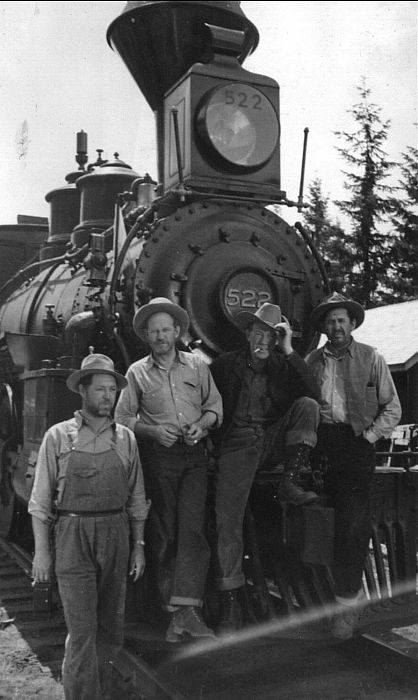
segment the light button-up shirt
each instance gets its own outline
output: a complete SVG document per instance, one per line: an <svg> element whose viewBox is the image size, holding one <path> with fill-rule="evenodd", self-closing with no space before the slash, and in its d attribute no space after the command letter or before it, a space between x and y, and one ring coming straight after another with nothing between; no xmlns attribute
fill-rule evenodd
<svg viewBox="0 0 418 700"><path fill-rule="evenodd" d="M214 427L220 427L223 415L221 397L213 380L208 366L199 356L179 350L170 369L164 368L150 355L137 361L130 366L126 374L128 385L121 393L115 411L115 419L133 430L138 419L146 425L166 425L175 435L182 436L189 425L199 420L204 412L213 412L217 418Z"/></svg>
<svg viewBox="0 0 418 700"><path fill-rule="evenodd" d="M347 399L345 387L345 375L343 366L345 354L339 357L333 355L326 347L324 351L325 367L323 376L322 391L323 402L321 405L321 415L323 422L332 423L349 423L349 418L347 406Z"/></svg>

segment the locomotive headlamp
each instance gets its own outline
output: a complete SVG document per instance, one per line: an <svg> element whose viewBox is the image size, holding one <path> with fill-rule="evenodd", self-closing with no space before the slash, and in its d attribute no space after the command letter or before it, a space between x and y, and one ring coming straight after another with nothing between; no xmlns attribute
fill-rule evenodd
<svg viewBox="0 0 418 700"><path fill-rule="evenodd" d="M261 91L249 84L237 82L223 84L211 91L204 99L197 117L197 128L201 138L213 157L227 167L244 171L259 167L266 163L274 152L277 146L279 135L278 117L271 103Z"/></svg>
<svg viewBox="0 0 418 700"><path fill-rule="evenodd" d="M214 54L211 63L196 62L164 97L164 192L175 189L179 195L195 190L222 194L233 193L252 198L256 197L266 202L279 202L286 196L280 187L280 131L279 86L273 79L244 70L237 59L245 37L243 32L206 24L205 28L211 38L211 47Z"/></svg>

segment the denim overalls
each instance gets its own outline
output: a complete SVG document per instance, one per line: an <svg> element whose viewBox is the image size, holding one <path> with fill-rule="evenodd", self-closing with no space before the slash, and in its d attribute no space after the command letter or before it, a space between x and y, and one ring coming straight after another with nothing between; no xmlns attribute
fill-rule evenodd
<svg viewBox="0 0 418 700"><path fill-rule="evenodd" d="M56 574L68 632L63 665L63 683L66 700L102 700L110 695L111 663L123 644L124 609L129 551L129 523L124 507L128 499L128 484L126 472L116 449L116 431L113 427L112 449L98 454L76 451L69 433L71 452L66 474L64 490L55 528Z"/></svg>

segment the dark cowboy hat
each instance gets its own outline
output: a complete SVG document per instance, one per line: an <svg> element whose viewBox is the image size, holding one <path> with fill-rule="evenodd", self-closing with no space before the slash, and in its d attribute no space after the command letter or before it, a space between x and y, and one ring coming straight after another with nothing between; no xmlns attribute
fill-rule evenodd
<svg viewBox="0 0 418 700"><path fill-rule="evenodd" d="M365 314L363 307L357 302L348 298L337 292L333 292L331 295L323 299L314 309L311 315L311 323L314 329L320 331L321 330L321 325L327 312L336 308L346 308L350 316L356 318L356 329L364 322Z"/></svg>
<svg viewBox="0 0 418 700"><path fill-rule="evenodd" d="M75 371L68 377L66 382L69 389L75 393L79 393L79 385L82 378L88 375L99 374L108 374L114 377L116 381L117 389L120 390L127 386L127 381L125 377L114 370L114 362L107 356L102 354L92 353L83 359L80 369Z"/></svg>
<svg viewBox="0 0 418 700"><path fill-rule="evenodd" d="M271 330L275 330L274 326L282 321L281 308L277 305L266 302L254 313L245 311L238 314L235 318L235 324L244 332L250 324L257 322L262 324Z"/></svg>
<svg viewBox="0 0 418 700"><path fill-rule="evenodd" d="M133 328L135 332L142 340L147 341L145 329L146 322L154 314L163 312L168 314L173 317L180 327L180 336L182 336L187 332L189 325L189 318L187 313L183 308L166 298L162 297L156 297L147 304L139 308L136 313L133 320Z"/></svg>

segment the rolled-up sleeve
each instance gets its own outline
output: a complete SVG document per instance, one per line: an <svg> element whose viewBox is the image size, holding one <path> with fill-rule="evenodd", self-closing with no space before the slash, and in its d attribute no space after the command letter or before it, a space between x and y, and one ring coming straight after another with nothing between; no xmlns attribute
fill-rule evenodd
<svg viewBox="0 0 418 700"><path fill-rule="evenodd" d="M115 420L119 423L129 428L133 431L138 418L140 399L142 395L142 391L136 376L134 368L132 366L127 370L126 377L128 384L121 392L115 410Z"/></svg>
<svg viewBox="0 0 418 700"><path fill-rule="evenodd" d="M137 445L135 437L133 433L127 434L129 467L128 476L128 485L129 495L126 508L130 520L146 520L150 504L146 497L143 474Z"/></svg>
<svg viewBox="0 0 418 700"><path fill-rule="evenodd" d="M36 464L34 481L28 507L29 513L34 516L45 522L50 522L54 520L54 516L52 511L54 502L58 471L58 467L55 446L55 439L50 429L45 435L41 444Z"/></svg>

